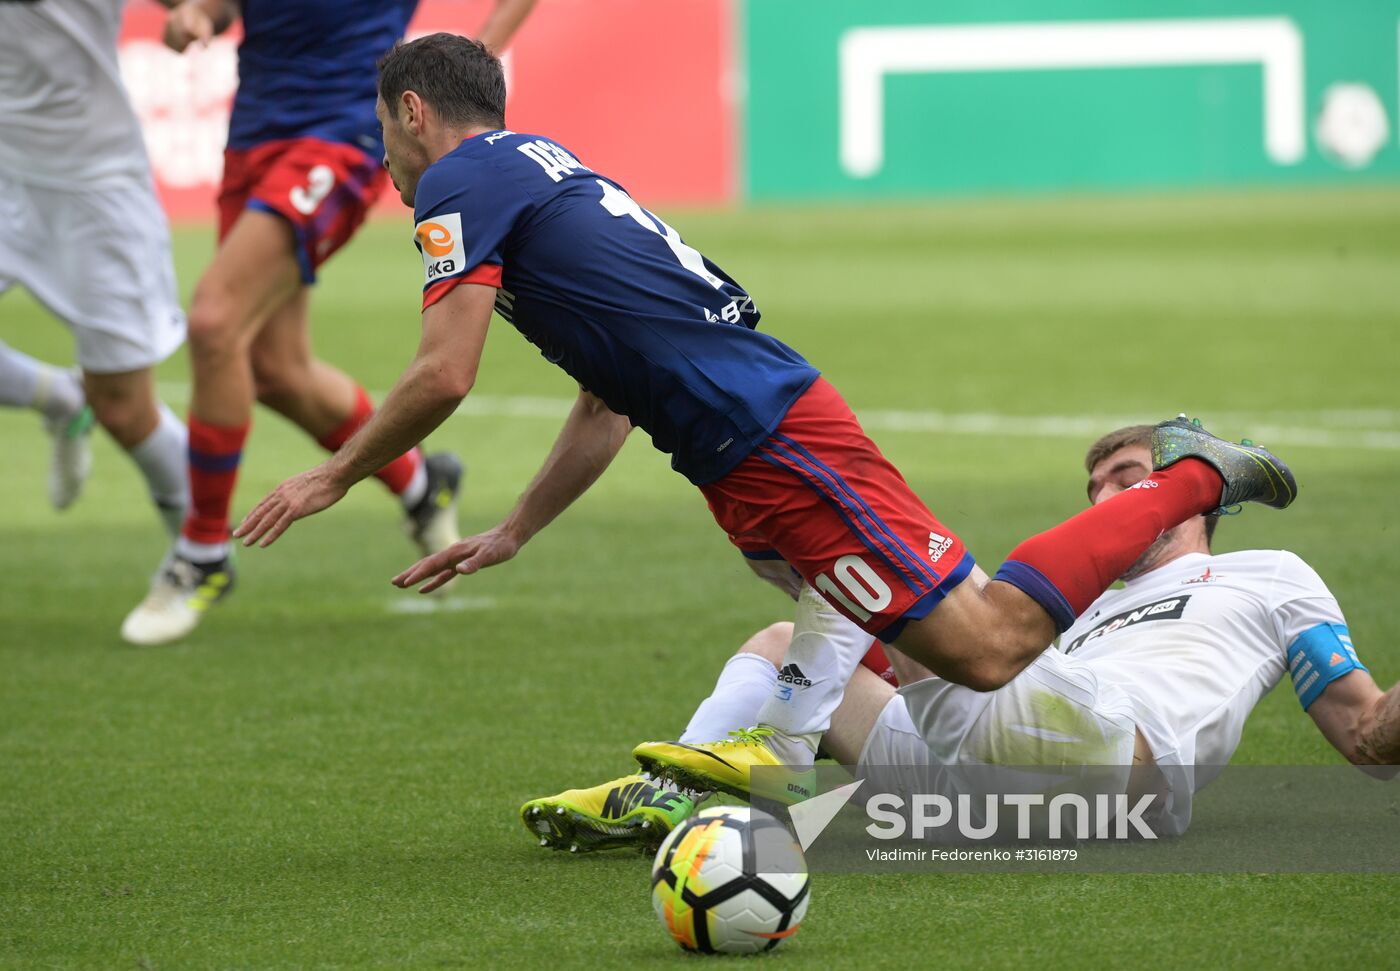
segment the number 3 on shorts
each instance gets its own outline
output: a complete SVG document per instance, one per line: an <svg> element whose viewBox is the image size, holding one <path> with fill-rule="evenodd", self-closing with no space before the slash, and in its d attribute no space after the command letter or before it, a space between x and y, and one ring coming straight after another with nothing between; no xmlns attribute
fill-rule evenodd
<svg viewBox="0 0 1400 971"><path fill-rule="evenodd" d="M290 200L294 208L303 215L311 216L335 185L335 173L328 165L315 165L308 173L306 186L296 186L290 190Z"/></svg>
<svg viewBox="0 0 1400 971"><path fill-rule="evenodd" d="M841 557L835 562L832 572L836 579L824 572L815 577L814 587L823 594L839 602L860 622L868 622L872 616L889 606L893 598L892 591L882 578L857 555L849 554Z"/></svg>

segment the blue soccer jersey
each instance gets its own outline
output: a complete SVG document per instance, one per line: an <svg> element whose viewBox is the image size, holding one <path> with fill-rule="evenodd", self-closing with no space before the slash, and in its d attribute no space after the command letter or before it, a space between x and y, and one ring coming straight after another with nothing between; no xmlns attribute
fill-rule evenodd
<svg viewBox="0 0 1400 971"><path fill-rule="evenodd" d="M555 142L538 136L499 131L472 137L426 170L416 190L415 239L425 264L424 308L464 281L499 287L495 309L553 362L617 412L648 432L658 450L671 454L673 467L698 485L723 477L767 437L819 373L794 350L755 329L760 315L748 293L661 220L636 204L619 184L592 171Z"/></svg>
<svg viewBox="0 0 1400 971"><path fill-rule="evenodd" d="M374 107L377 98L377 61L402 37L418 0L241 0L244 38L239 47L239 84L230 121L228 148L245 149L270 141L306 137L355 145L377 158L384 150Z"/></svg>

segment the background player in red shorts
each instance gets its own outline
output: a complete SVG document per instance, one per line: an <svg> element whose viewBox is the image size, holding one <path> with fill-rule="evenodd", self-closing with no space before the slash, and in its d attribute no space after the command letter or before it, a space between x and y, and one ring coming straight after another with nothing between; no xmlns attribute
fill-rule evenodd
<svg viewBox="0 0 1400 971"><path fill-rule="evenodd" d="M983 690L1002 686L1031 661L1168 528L1199 514L1243 500L1286 506L1296 491L1286 467L1263 449L1231 445L1184 421L1163 423L1155 443L1158 471L1133 488L1018 546L989 584L962 584L975 566L960 541L934 517L865 434L835 389L793 349L754 329L760 316L748 292L661 220L551 139L504 130L505 89L499 64L479 43L439 33L397 48L381 65L379 112L384 129L387 165L404 200L415 205L416 238L424 260L423 333L416 359L361 434L326 463L281 485L249 514L236 533L247 542L271 543L294 522L338 502L350 486L443 422L472 387L493 308L581 385L580 397L543 469L500 526L426 558L394 581L433 590L453 578L509 559L596 480L636 424L706 496L717 521L760 572L799 591L798 619L786 663L800 669L762 712L770 731L744 744L748 757L773 764L810 765L819 735L870 642L836 635L826 620L832 608L945 678Z"/></svg>
<svg viewBox="0 0 1400 971"><path fill-rule="evenodd" d="M190 512L147 597L122 624L123 638L142 645L169 642L190 633L209 606L229 594L234 579L228 541L228 513L255 399L291 420L331 452L342 446L373 413L368 395L352 378L311 354L306 307L318 267L350 239L387 181L381 164L382 146L374 113L376 61L402 37L417 0L245 0L240 6L232 0L187 0L169 13L164 39L178 52L227 28L241 12L244 37L239 49L239 89L234 103L219 199L219 250L195 290L189 325L193 378L189 446ZM424 458L415 445L371 471L401 500L410 534L426 554L456 541L456 500L462 469L456 457L445 454ZM503 46L534 0L502 0L483 29L490 43Z"/></svg>

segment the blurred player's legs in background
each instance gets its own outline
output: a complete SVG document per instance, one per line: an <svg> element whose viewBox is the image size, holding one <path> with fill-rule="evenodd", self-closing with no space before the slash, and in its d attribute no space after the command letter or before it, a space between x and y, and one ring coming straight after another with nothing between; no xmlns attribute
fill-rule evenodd
<svg viewBox="0 0 1400 971"><path fill-rule="evenodd" d="M312 356L307 309L310 288L302 287L295 298L279 308L259 331L251 349L252 371L257 400L302 428L326 450L335 451L368 421L374 408L366 390L338 368ZM456 463L449 456L437 455L421 459L416 449L382 469L376 476L404 504L410 536L425 550L438 550L456 540L451 520L443 516L421 522L412 514L423 505L432 485L440 486L446 479L445 470ZM441 531L442 535L431 535L433 530Z"/></svg>
<svg viewBox="0 0 1400 971"><path fill-rule="evenodd" d="M147 177L125 178L92 188L61 189L0 176L0 291L12 282L22 285L75 332L80 371L59 370L0 344L0 402L39 410L54 441L49 490L52 503L62 509L75 500L90 466L88 435L94 417L137 464L162 521L173 537L188 505L185 426L157 400L152 367L173 352L184 338L185 320L179 307L166 222ZM33 239L83 239L87 260L52 260L47 250L24 244Z"/></svg>
<svg viewBox="0 0 1400 971"><path fill-rule="evenodd" d="M173 533L188 506L185 427L157 400L152 369L176 350L185 338L185 318L179 304L166 217L156 197L141 131L123 86L116 53L123 3L0 4L0 169L0 290L19 283L74 331L84 390L75 390L73 376L48 370L21 355L6 353L0 366L0 393L7 402L39 406L55 439L55 464L50 483L51 498L60 508L74 500L88 467L85 416L94 415L137 465L166 527Z"/></svg>
<svg viewBox="0 0 1400 971"><path fill-rule="evenodd" d="M244 444L251 428L254 401L261 402L294 422L328 450L336 450L370 419L373 409L368 394L346 374L312 356L307 309L316 268L352 236L383 181L382 170L357 149L307 140L271 144L228 156L220 200L222 237L218 252L196 288L190 314L190 343L193 383L189 422L189 474L192 503L173 550L145 600L126 618L121 633L132 643L159 644L183 637L197 625L207 608L227 595L233 585L229 514ZM457 541L455 502L462 468L453 456L436 456L427 462L416 447L381 470L377 475L402 502L409 534L428 553Z"/></svg>
<svg viewBox="0 0 1400 971"><path fill-rule="evenodd" d="M187 434L185 426L157 396L153 371L146 368L141 370L104 373L88 369L83 372L86 395L97 421L131 457L144 477L152 501L168 533L173 538L177 533L189 507L189 490L186 469Z"/></svg>
<svg viewBox="0 0 1400 971"><path fill-rule="evenodd" d="M351 378L331 365L312 357L308 316L310 288L303 286L271 316L257 334L251 346L251 364L255 393L258 401L294 423L318 441L332 434L354 410L359 388Z"/></svg>

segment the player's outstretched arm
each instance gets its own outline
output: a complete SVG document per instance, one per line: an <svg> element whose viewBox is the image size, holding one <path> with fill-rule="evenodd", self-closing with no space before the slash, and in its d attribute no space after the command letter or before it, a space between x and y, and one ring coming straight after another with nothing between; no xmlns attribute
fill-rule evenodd
<svg viewBox="0 0 1400 971"><path fill-rule="evenodd" d="M1330 684L1308 709L1317 726L1338 751L1357 766L1390 766L1389 772L1371 770L1371 774L1391 778L1400 772L1400 683L1383 693L1366 671L1354 670Z"/></svg>
<svg viewBox="0 0 1400 971"><path fill-rule="evenodd" d="M425 558L393 579L395 585L406 588L425 581L419 592L430 593L458 575L467 575L512 558L520 547L560 514L595 482L619 451L632 427L628 419L609 410L599 398L582 390L545 463L504 521L485 533L464 539L439 553Z"/></svg>
<svg viewBox="0 0 1400 971"><path fill-rule="evenodd" d="M205 47L215 35L223 33L239 15L239 6L236 0L158 0L161 4L171 10L166 20L163 35L164 44L177 52L183 52L192 43L198 42Z"/></svg>
<svg viewBox="0 0 1400 971"><path fill-rule="evenodd" d="M297 520L330 507L352 487L416 445L450 416L474 384L496 293L493 287L462 283L424 311L422 338L415 358L369 421L322 465L286 481L261 501L232 533L246 545L269 546Z"/></svg>

